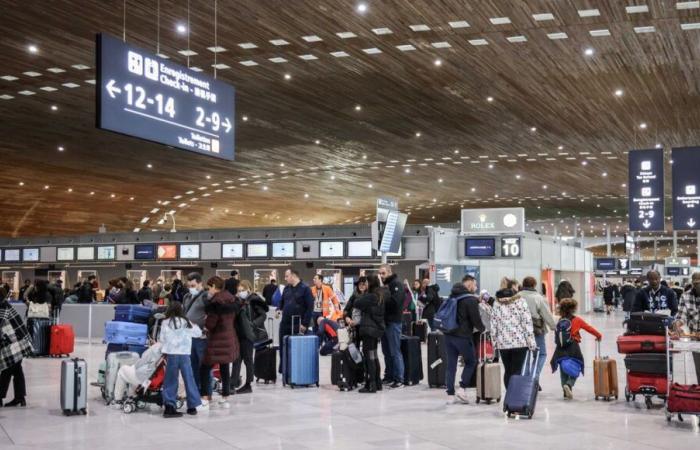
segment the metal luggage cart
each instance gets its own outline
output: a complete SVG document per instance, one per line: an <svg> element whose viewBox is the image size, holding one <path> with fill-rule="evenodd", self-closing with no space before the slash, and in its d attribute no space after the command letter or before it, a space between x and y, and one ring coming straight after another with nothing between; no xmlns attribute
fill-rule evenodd
<svg viewBox="0 0 700 450"><path fill-rule="evenodd" d="M671 339L668 327L666 331L667 349L667 373L668 383L667 388L668 396L671 394L671 388L674 382L673 374L674 370L671 360L674 354L700 353L700 341L696 340L692 340L689 338ZM679 421L683 421L683 414L688 415L696 415L700 420L700 411L687 412L670 411L668 407L668 397L664 409L667 421L670 422L675 414ZM684 373L686 373L686 367L683 367ZM676 371L681 368L675 367Z"/></svg>

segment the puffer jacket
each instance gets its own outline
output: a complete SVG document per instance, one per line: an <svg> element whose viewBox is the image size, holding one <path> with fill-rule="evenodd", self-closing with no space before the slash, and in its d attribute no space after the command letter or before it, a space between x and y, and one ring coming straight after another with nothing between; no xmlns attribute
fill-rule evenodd
<svg viewBox="0 0 700 450"><path fill-rule="evenodd" d="M206 354L204 360L204 365L223 364L231 363L238 359L240 352L239 339L234 325L236 317L240 309L240 305L233 296L228 291L222 290L210 298L205 310L206 314L205 327L207 331L208 344Z"/></svg>
<svg viewBox="0 0 700 450"><path fill-rule="evenodd" d="M379 339L383 336L385 329L385 311L384 300L380 301L379 295L389 296L388 290L384 288L384 293L380 292L376 293L366 293L361 295L354 300L354 308L359 309L362 313L362 317L359 328L359 333L361 337L370 337Z"/></svg>
<svg viewBox="0 0 700 450"><path fill-rule="evenodd" d="M521 348L537 348L533 331L532 318L526 300L518 295L513 295L505 297L498 298L494 304L491 320L491 334L495 347L502 350Z"/></svg>

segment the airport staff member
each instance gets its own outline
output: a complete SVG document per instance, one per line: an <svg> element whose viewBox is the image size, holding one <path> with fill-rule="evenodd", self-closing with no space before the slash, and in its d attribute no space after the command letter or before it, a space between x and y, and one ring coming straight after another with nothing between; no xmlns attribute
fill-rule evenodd
<svg viewBox="0 0 700 450"><path fill-rule="evenodd" d="M314 299L311 290L306 284L301 281L299 272L293 269L288 269L285 273L285 282L287 283L283 292L280 307L277 312L282 311L282 317L279 328L280 362L279 372L282 373L282 366L284 346L284 337L298 333L302 334L306 332L307 327L311 325L312 315L314 308ZM298 322L292 323L292 318L298 316L300 320L298 324L299 329L292 328Z"/></svg>

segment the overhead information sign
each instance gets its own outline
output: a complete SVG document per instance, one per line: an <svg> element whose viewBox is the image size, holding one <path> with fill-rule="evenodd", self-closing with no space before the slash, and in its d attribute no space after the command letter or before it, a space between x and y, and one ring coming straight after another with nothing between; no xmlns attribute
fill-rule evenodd
<svg viewBox="0 0 700 450"><path fill-rule="evenodd" d="M673 201L673 229L681 231L684 230L700 230L700 147L688 147L686 148L673 148L672 153L673 164L672 169L673 187L672 191Z"/></svg>
<svg viewBox="0 0 700 450"><path fill-rule="evenodd" d="M525 229L525 215L524 208L491 208L489 209L463 209L461 212L461 226L462 234L487 234L510 233L524 233Z"/></svg>
<svg viewBox="0 0 700 450"><path fill-rule="evenodd" d="M97 39L97 127L104 129L227 160L234 159L235 90L232 86L164 59L105 34L98 34Z"/></svg>
<svg viewBox="0 0 700 450"><path fill-rule="evenodd" d="M629 231L664 231L664 164L663 149L650 149L630 151L628 159L629 169L628 189L629 203Z"/></svg>
<svg viewBox="0 0 700 450"><path fill-rule="evenodd" d="M407 220L407 215L396 211L390 211L387 217L387 220L379 247L379 251L387 253L393 253L398 252L401 245L401 240Z"/></svg>

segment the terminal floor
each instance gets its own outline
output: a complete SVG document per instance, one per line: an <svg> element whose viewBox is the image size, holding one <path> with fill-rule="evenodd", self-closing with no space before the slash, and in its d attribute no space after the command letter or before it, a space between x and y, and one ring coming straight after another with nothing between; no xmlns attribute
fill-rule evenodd
<svg viewBox="0 0 700 450"><path fill-rule="evenodd" d="M283 388L281 384L256 386L253 394L233 397L228 411L214 408L197 416L163 420L157 408L128 415L105 406L96 387L90 387L88 416L64 417L59 410L59 359L34 359L24 361L29 393L27 408L0 410L0 449L142 449L164 448L171 450L199 448L214 449L308 449L333 448L354 450L367 449L441 449L445 448L544 449L697 449L700 444L697 419L688 417L684 423L666 422L660 400L655 400L655 409L647 410L642 401L626 403L622 394L617 402L594 401L591 367L595 341L586 335L583 348L587 361L587 375L577 382L574 401L563 401L558 374L551 374L546 367L541 380L543 388L533 420L505 419L500 404L446 405L445 391L427 388L426 380L417 386L369 395L339 391L330 384L330 357L321 358L321 388L295 389ZM617 358L621 388L624 388L624 364L615 347L615 338L621 331L621 312L609 317L599 315L586 317L604 333L603 353ZM104 355L104 345L78 344L75 354L88 360L91 381L95 381L98 364Z"/></svg>

